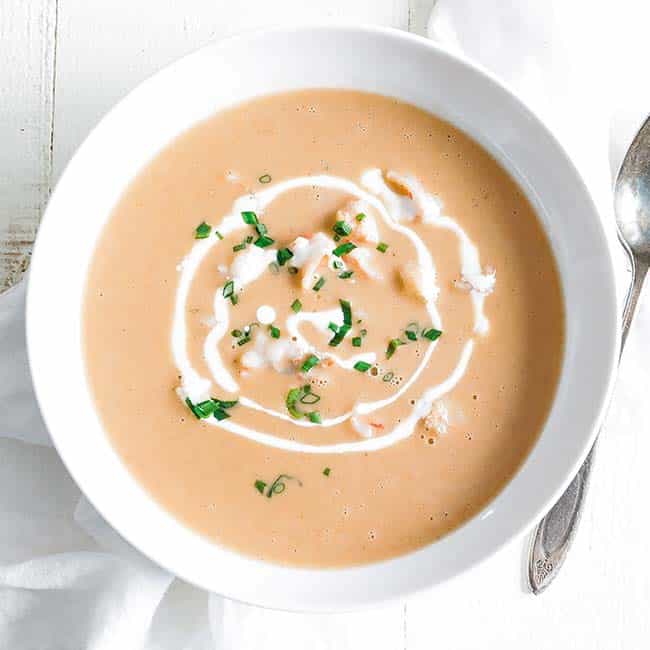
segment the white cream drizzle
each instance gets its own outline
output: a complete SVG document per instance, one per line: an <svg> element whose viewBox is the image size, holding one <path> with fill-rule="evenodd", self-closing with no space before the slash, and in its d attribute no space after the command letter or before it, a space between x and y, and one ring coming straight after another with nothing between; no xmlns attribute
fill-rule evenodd
<svg viewBox="0 0 650 650"><path fill-rule="evenodd" d="M372 207L388 227L405 235L414 245L418 267L421 271L421 290L433 326L442 330L442 321L435 304L438 294L435 266L430 253L418 235L402 222L408 223L419 217L425 223L452 230L459 238L461 261L461 278L473 277L480 283L483 275L480 265L478 251L465 232L454 220L441 214L442 207L437 198L427 194L416 178L389 173L385 177L406 189L411 196L398 195L386 182L381 170L373 169L363 173L362 182L367 191L347 179L326 175L298 177L275 184L254 195L245 195L235 201L230 212L215 229L225 236L235 231L247 229L240 216L241 211L251 210L261 215L269 204L282 193L301 187L322 187L344 191ZM353 410L318 424L294 419L287 413L270 409L243 395L239 397L240 407L251 408L302 427L317 427L319 431L351 419L356 430L364 432L364 440L332 444L303 443L252 430L229 419L220 421L209 419L205 422L266 445L297 452L320 453L344 453L376 450L389 446L412 435L418 421L430 412L434 401L452 389L464 375L475 343L470 338L464 345L459 362L448 378L425 392L408 416L390 432L377 437L365 437L373 428L366 426L361 418L394 402L415 382L428 363L437 343L428 345L420 364L399 390L386 399L358 403ZM300 323L307 321L326 336L329 321L340 323L341 313L338 309L317 312L300 312L287 317L286 328L292 339L271 340L261 331L256 331L254 348L245 352L243 359L247 368L270 366L279 371L287 370L282 363L292 356L312 353L350 370L358 360L375 363L377 354L369 352L343 358L306 340L299 330ZM190 252L178 266L180 274L174 310L171 341L172 353L182 378L179 396L197 402L208 398L212 382L198 373L191 364L187 350L186 303L193 278L201 263L212 247L218 244L219 238L211 236L196 242ZM213 381L229 393L239 392L239 384L222 363L217 344L228 331L230 303L219 287L214 296L212 326L204 342L203 353ZM256 280L276 257L276 249L249 246L235 256L227 277L233 281L236 294ZM310 239L299 238L294 242L292 264L302 270L302 286L309 289L318 265L325 256L331 257L334 242L325 233L318 233ZM486 295L471 288L476 333L485 333L489 325L483 313L483 303ZM369 231L369 241L376 238L374 218Z"/></svg>

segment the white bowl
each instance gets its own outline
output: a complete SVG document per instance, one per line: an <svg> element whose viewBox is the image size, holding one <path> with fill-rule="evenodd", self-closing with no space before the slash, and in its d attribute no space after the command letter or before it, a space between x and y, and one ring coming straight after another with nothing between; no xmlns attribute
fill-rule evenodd
<svg viewBox="0 0 650 650"><path fill-rule="evenodd" d="M563 491L584 458L594 438L612 385L619 335L612 259L599 217L581 179L565 153L541 122L511 93L487 73L422 38L389 29L334 26L284 29L250 34L205 47L154 75L121 101L90 134L67 167L51 199L42 222L32 262L27 311L27 332L30 362L38 400L55 445L73 478L100 513L132 544L155 561L187 581L232 598L274 608L320 611L350 609L400 597L440 583L486 558L533 523ZM345 87L395 96L449 120L479 141L517 178L538 211L558 261L566 305L566 350L557 396L542 435L517 475L481 513L445 538L410 554L370 565L330 570L289 568L251 559L219 546L180 524L143 490L114 451L94 411L86 376L80 338L85 277L97 239L117 199L137 172L177 134L220 109L258 95L306 87Z"/></svg>

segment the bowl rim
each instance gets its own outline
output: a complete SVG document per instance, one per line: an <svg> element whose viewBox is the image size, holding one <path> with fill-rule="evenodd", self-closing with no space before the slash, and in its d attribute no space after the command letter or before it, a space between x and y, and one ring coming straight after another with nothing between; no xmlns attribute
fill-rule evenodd
<svg viewBox="0 0 650 650"><path fill-rule="evenodd" d="M253 596L231 589L216 592L234 600L259 606L290 611L321 612L349 611L397 601L458 576L485 561L527 530L550 508L566 489L587 455L597 435L612 393L618 359L618 342L620 338L620 321L617 314L615 271L611 240L607 237L602 219L587 187L566 150L544 123L509 87L482 66L455 51L451 51L432 40L391 27L349 24L336 21L300 24L252 30L212 42L170 63L141 82L110 109L92 129L66 165L49 200L42 221L42 226L54 219L52 207L63 184L68 182L69 169L85 152L85 146L89 138L104 126L115 112L148 82L168 74L176 68L207 51L230 47L270 36L284 35L288 38L306 32L330 32L373 35L390 41L396 40L433 51L435 55L455 62L477 73L507 96L541 129L554 147L564 166L572 172L574 181L588 202L606 253L606 259L601 260L610 285L605 289L613 311L608 348L607 371L601 397L592 417L593 425L564 480L557 485L550 496L517 522L499 542L493 543L462 568L434 583L420 583L410 586L400 583L378 598L374 593L363 599L353 595L346 599L344 590L335 603L330 597L326 602L315 603L311 600L306 607L288 597L277 599ZM114 518L106 512L105 504L87 492L67 448L50 422L48 389L41 379L39 368L43 360L37 341L39 337L37 318L40 281L46 273L41 267L40 250L46 246L40 230L34 246L31 272L27 290L26 323L28 358L38 404L54 445L64 465L83 493L109 524L132 545L162 568L196 586L212 592L215 586L206 582L200 575L189 573L168 561L158 549L144 548L134 539L135 533L114 522ZM390 569L403 560L432 547L435 543L396 558L355 567L307 569L277 565L260 560L247 559L260 566L265 565L274 573L283 572L310 574L315 581L326 574L348 574L351 579L361 579L366 571ZM456 534L466 526L466 522L449 535ZM231 552L219 546L219 552Z"/></svg>

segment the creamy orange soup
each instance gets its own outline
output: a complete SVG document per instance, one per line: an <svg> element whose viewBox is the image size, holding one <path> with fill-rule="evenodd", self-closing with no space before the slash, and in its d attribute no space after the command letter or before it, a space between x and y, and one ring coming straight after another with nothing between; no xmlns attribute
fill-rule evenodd
<svg viewBox="0 0 650 650"><path fill-rule="evenodd" d="M100 417L119 455L153 497L185 524L209 538L249 555L285 564L331 566L364 563L402 554L438 539L480 511L504 487L522 463L542 429L555 392L562 357L564 325L563 302L554 256L534 211L517 184L482 147L448 123L410 105L378 95L339 90L309 90L261 98L219 113L180 136L147 166L123 195L99 240L89 275L85 305L84 342L88 373Z"/></svg>

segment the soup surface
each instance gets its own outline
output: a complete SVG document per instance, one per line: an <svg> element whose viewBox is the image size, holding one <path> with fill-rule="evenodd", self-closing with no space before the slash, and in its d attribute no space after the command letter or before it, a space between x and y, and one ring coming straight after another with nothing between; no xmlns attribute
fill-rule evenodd
<svg viewBox="0 0 650 650"><path fill-rule="evenodd" d="M154 498L191 528L240 552L280 563L329 566L365 563L405 553L441 537L481 510L500 491L522 463L542 429L555 392L562 358L564 327L563 299L551 249L529 201L501 166L473 140L449 124L414 107L386 97L344 90L307 90L262 98L220 113L180 136L146 167L124 194L101 236L89 274L85 307L84 341L88 373L100 417L118 453Z"/></svg>

